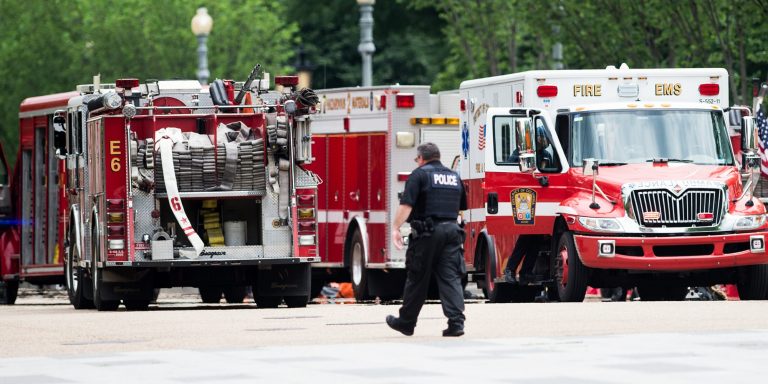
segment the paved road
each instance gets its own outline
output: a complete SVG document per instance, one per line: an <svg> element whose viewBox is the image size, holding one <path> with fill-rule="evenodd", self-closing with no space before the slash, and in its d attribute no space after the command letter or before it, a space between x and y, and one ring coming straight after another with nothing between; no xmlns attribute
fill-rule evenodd
<svg viewBox="0 0 768 384"><path fill-rule="evenodd" d="M386 328L382 318L398 309L393 305L312 305L305 309L257 309L250 305L201 305L190 299L165 300L148 312L101 313L93 311L77 311L55 299L21 299L19 305L0 308L0 383L151 383L205 382L234 383L266 380L295 383L355 382L396 383L462 382L581 383L709 383L764 382L768 376L768 308L764 302L599 303L503 304L472 303L467 306L467 335L459 339L446 339L439 336L445 325L439 305L426 305L414 337L405 337Z"/></svg>

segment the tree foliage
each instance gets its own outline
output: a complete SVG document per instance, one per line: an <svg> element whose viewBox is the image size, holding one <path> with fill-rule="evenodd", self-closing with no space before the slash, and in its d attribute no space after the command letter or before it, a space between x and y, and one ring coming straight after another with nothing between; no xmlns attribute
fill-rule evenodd
<svg viewBox="0 0 768 384"><path fill-rule="evenodd" d="M19 104L27 97L74 90L76 84L91 83L93 75L100 74L102 82L110 82L119 77L135 77L141 79L195 78L197 65L197 40L189 28L198 4L184 0L128 0L0 0L0 74L5 85L5 92L0 93L0 137L13 163L17 145ZM215 22L208 40L210 78L245 78L255 63L261 63L265 70L274 74L281 74L291 70L289 64L297 39L297 23L285 15L283 3L266 0L231 0L212 2L206 5Z"/></svg>

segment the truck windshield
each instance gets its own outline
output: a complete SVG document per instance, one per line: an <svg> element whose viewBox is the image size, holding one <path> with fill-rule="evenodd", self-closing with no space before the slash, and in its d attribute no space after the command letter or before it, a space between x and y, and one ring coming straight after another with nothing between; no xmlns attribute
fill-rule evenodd
<svg viewBox="0 0 768 384"><path fill-rule="evenodd" d="M633 110L577 113L573 115L571 132L572 142L571 160L573 165L580 165L583 159L595 158L604 163L644 163L658 158L704 165L734 165L734 160L722 112L701 110Z"/></svg>

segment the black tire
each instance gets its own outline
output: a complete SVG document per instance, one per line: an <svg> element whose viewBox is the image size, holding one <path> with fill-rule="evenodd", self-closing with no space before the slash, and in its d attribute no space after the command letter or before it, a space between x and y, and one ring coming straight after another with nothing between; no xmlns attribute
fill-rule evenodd
<svg viewBox="0 0 768 384"><path fill-rule="evenodd" d="M203 286L199 288L199 292L202 302L208 304L216 304L220 303L222 296L222 288L214 286Z"/></svg>
<svg viewBox="0 0 768 384"><path fill-rule="evenodd" d="M688 292L688 287L684 286L680 286L661 283L648 282L638 285L637 290L641 301L680 301L684 300Z"/></svg>
<svg viewBox="0 0 768 384"><path fill-rule="evenodd" d="M365 301L373 299L369 292L369 273L365 267L365 251L362 236L359 230L355 230L350 242L350 245L347 251L348 255L347 260L349 260L350 276L353 286L354 293L356 301Z"/></svg>
<svg viewBox="0 0 768 384"><path fill-rule="evenodd" d="M495 280L497 276L496 271L496 265L495 248L487 241L481 250L484 263L485 285L483 289L484 294L487 300L492 303L500 303L507 302L511 299L505 294L503 287L496 284Z"/></svg>
<svg viewBox="0 0 768 384"><path fill-rule="evenodd" d="M65 281L69 300L75 309L91 309L95 307L92 299L86 298L85 293L86 287L91 284L90 280L85 277L85 270L78 265L80 257L71 239L66 252L64 261Z"/></svg>
<svg viewBox="0 0 768 384"><path fill-rule="evenodd" d="M98 266L98 261L100 258L100 252L98 232L98 222L94 218L92 221L91 240L92 260L91 264L93 287L93 301L95 308L99 311L116 311L120 304L120 300L107 300L102 298L101 295L104 290L103 283L101 279L101 272Z"/></svg>
<svg viewBox="0 0 768 384"><path fill-rule="evenodd" d="M247 296L248 286L227 286L223 288L223 293L227 303L234 304L242 304Z"/></svg>
<svg viewBox="0 0 768 384"><path fill-rule="evenodd" d="M589 275L589 269L583 265L577 253L572 233L566 230L560 237L556 249L553 253L554 278L557 289L557 295L560 301L565 302L583 302L586 293Z"/></svg>
<svg viewBox="0 0 768 384"><path fill-rule="evenodd" d="M254 298L258 308L277 308L281 304L282 300L282 296L256 296Z"/></svg>
<svg viewBox="0 0 768 384"><path fill-rule="evenodd" d="M302 308L306 307L309 301L309 297L305 295L298 296L284 296L283 298L286 304L290 308Z"/></svg>
<svg viewBox="0 0 768 384"><path fill-rule="evenodd" d="M151 300L131 299L124 299L123 302L127 311L147 311Z"/></svg>
<svg viewBox="0 0 768 384"><path fill-rule="evenodd" d="M744 267L740 269L737 285L740 300L768 300L768 265L755 265Z"/></svg>
<svg viewBox="0 0 768 384"><path fill-rule="evenodd" d="M19 282L15 280L4 282L0 281L0 304L7 305L14 305L18 295Z"/></svg>

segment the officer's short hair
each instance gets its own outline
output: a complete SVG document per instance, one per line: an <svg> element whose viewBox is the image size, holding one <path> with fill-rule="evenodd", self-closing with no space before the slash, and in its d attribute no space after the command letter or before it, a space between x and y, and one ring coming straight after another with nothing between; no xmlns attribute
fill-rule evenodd
<svg viewBox="0 0 768 384"><path fill-rule="evenodd" d="M425 161L440 160L440 153L439 149L436 144L431 142L423 143L417 147L417 154Z"/></svg>

